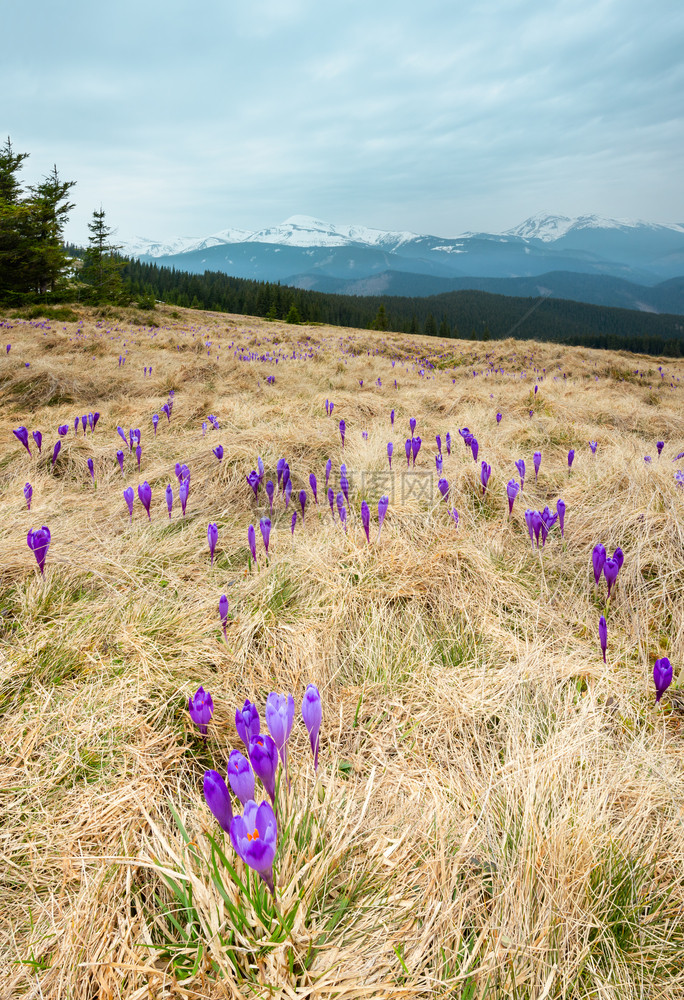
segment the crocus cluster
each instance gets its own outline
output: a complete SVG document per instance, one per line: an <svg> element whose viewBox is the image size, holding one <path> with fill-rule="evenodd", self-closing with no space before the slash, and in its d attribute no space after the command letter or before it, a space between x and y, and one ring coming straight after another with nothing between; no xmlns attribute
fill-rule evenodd
<svg viewBox="0 0 684 1000"><path fill-rule="evenodd" d="M274 862L278 836L276 779L279 762L287 775L287 749L295 718L295 704L293 696L271 692L266 700L265 715L269 733L261 732L261 720L256 706L248 700L235 712L236 731L247 753L234 749L230 751L227 768L228 785L219 771L211 769L205 772L203 786L206 803L223 830L229 834L234 849L243 862L258 874L275 898ZM309 684L302 700L302 716L309 735L315 771L318 765L319 736L322 719L321 695L315 685ZM189 701L190 715L204 736L213 712L213 702L210 694L201 687ZM256 781L258 777L270 801L256 802ZM244 808L242 814L234 814L228 786Z"/></svg>

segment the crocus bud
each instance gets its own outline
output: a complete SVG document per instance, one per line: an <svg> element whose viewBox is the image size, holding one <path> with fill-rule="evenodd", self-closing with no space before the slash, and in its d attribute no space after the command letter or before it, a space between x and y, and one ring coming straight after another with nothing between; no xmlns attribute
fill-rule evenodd
<svg viewBox="0 0 684 1000"><path fill-rule="evenodd" d="M449 432L447 432L445 436L447 454L450 456L451 452L451 436Z"/></svg>
<svg viewBox="0 0 684 1000"><path fill-rule="evenodd" d="M87 463L88 468L92 479L93 479L94 482L94 463L92 458L88 458Z"/></svg>
<svg viewBox="0 0 684 1000"><path fill-rule="evenodd" d="M325 478L326 488L328 487L329 479L331 473L332 463L331 459L328 459L326 463L326 473Z"/></svg>
<svg viewBox="0 0 684 1000"><path fill-rule="evenodd" d="M228 614L229 604L228 600L225 594L220 596L219 605L219 615L222 623L224 638L226 637L226 630Z"/></svg>
<svg viewBox="0 0 684 1000"><path fill-rule="evenodd" d="M455 527L458 527L459 519L459 514L457 510L452 508L451 513L455 523Z"/></svg>
<svg viewBox="0 0 684 1000"><path fill-rule="evenodd" d="M189 480L184 480L180 483L179 490L179 500L181 504L183 518L185 516L187 503L189 492Z"/></svg>
<svg viewBox="0 0 684 1000"><path fill-rule="evenodd" d="M44 575L44 570L46 558L51 539L51 534L47 525L40 528L30 530L27 535L27 543L29 547L34 553L41 574Z"/></svg>
<svg viewBox="0 0 684 1000"><path fill-rule="evenodd" d="M294 696L271 692L266 699L265 714L268 727L280 755L283 766L287 767L287 745L293 725L295 710Z"/></svg>
<svg viewBox="0 0 684 1000"><path fill-rule="evenodd" d="M516 498L520 488L518 483L514 480L510 480L507 485L507 494L509 506L509 517L511 516L515 499Z"/></svg>
<svg viewBox="0 0 684 1000"><path fill-rule="evenodd" d="M590 448L592 452L592 454L596 454L597 445L597 441L592 441L594 442L589 442Z"/></svg>
<svg viewBox="0 0 684 1000"><path fill-rule="evenodd" d="M657 441L656 444L657 451L658 455L659 458L664 447L664 441Z"/></svg>
<svg viewBox="0 0 684 1000"><path fill-rule="evenodd" d="M568 468L571 469L574 459L575 455L575 451L574 449L570 449L568 453Z"/></svg>
<svg viewBox="0 0 684 1000"><path fill-rule="evenodd" d="M138 469L140 470L141 456L141 446L138 444L136 447L136 457Z"/></svg>
<svg viewBox="0 0 684 1000"><path fill-rule="evenodd" d="M391 423L392 427L394 423L395 413L394 409L392 409L390 415Z"/></svg>
<svg viewBox="0 0 684 1000"><path fill-rule="evenodd" d="M599 620L599 637L604 663L606 662L607 636L607 625L605 617L602 614Z"/></svg>
<svg viewBox="0 0 684 1000"><path fill-rule="evenodd" d="M25 448L30 456L31 454L28 442L28 431L26 427L22 426L12 431L15 436Z"/></svg>
<svg viewBox="0 0 684 1000"><path fill-rule="evenodd" d="M152 419L155 437L156 436L159 419L159 415L155 413L152 418Z"/></svg>
<svg viewBox="0 0 684 1000"><path fill-rule="evenodd" d="M448 503L449 488L449 483L445 478L441 478L438 482L438 489L440 493L442 498Z"/></svg>
<svg viewBox="0 0 684 1000"><path fill-rule="evenodd" d="M313 684L309 684L306 689L302 702L302 716L308 732L309 736L312 753L314 757L314 769L317 771L319 746L319 735L322 718L322 707L320 695L317 687Z"/></svg>
<svg viewBox="0 0 684 1000"><path fill-rule="evenodd" d="M441 474L443 466L443 461L441 453L435 456L436 470L437 474Z"/></svg>
<svg viewBox="0 0 684 1000"><path fill-rule="evenodd" d="M255 789L255 777L248 759L238 750L232 750L229 756L227 771L228 779L233 792L243 805L254 799Z"/></svg>
<svg viewBox="0 0 684 1000"><path fill-rule="evenodd" d="M132 517L134 497L134 492L132 487L128 487L123 491L123 495L129 510L130 518L132 522Z"/></svg>
<svg viewBox="0 0 684 1000"><path fill-rule="evenodd" d="M151 496L151 489L148 482L146 481L137 487L138 496L141 503L147 512L148 520L151 520L150 512Z"/></svg>
<svg viewBox="0 0 684 1000"><path fill-rule="evenodd" d="M524 481L526 469L525 463L523 459L518 459L515 463L517 469L519 473L521 481L520 486L521 490L525 489L524 488Z"/></svg>
<svg viewBox="0 0 684 1000"><path fill-rule="evenodd" d="M566 509L565 503L560 497L557 501L556 507L559 524L562 538L564 536L564 521Z"/></svg>
<svg viewBox="0 0 684 1000"><path fill-rule="evenodd" d="M617 547L613 554L613 559L617 562L619 570L621 569L624 561L624 555L622 549L619 547Z"/></svg>
<svg viewBox="0 0 684 1000"><path fill-rule="evenodd" d="M417 422L415 418L410 418L409 422L410 426L411 435L413 438Z"/></svg>
<svg viewBox="0 0 684 1000"><path fill-rule="evenodd" d="M405 442L405 451L407 462L407 467L411 466L410 465L410 461L412 448L411 439L407 439Z"/></svg>
<svg viewBox="0 0 684 1000"><path fill-rule="evenodd" d="M593 547L592 560L595 583L598 585L601 574L603 570L606 559L606 551L603 545L599 543Z"/></svg>
<svg viewBox="0 0 684 1000"><path fill-rule="evenodd" d="M497 412L496 417L496 421L498 425L500 423L502 418L502 414L499 412Z"/></svg>
<svg viewBox="0 0 684 1000"><path fill-rule="evenodd" d="M481 480L483 497L485 493L488 481L491 475L491 465L483 460L481 464Z"/></svg>
<svg viewBox="0 0 684 1000"><path fill-rule="evenodd" d="M246 477L247 481L252 489L254 493L255 499L258 499L258 490L260 483L260 478L258 473L256 470L252 470Z"/></svg>
<svg viewBox="0 0 684 1000"><path fill-rule="evenodd" d="M346 428L346 423L344 420L340 420L339 424L339 428L341 439L343 449L344 447L345 436Z"/></svg>
<svg viewBox="0 0 684 1000"><path fill-rule="evenodd" d="M42 449L42 433L39 431L33 431L32 436L40 453Z"/></svg>
<svg viewBox="0 0 684 1000"><path fill-rule="evenodd" d="M230 796L223 778L216 770L207 770L204 775L203 788L206 803L221 827L225 832L229 833L233 817Z"/></svg>
<svg viewBox="0 0 684 1000"><path fill-rule="evenodd" d="M55 463L61 449L61 442L59 439L55 444L53 449L52 462L53 467Z"/></svg>
<svg viewBox="0 0 684 1000"><path fill-rule="evenodd" d="M268 552L271 529L271 520L265 517L260 519L260 529L265 548L266 554L268 557Z"/></svg>
<svg viewBox="0 0 684 1000"><path fill-rule="evenodd" d="M539 469L541 464L541 452L535 451L533 457L533 461L535 472L535 480L537 480L538 476Z"/></svg>
<svg viewBox="0 0 684 1000"><path fill-rule="evenodd" d="M297 520L297 512L293 510L291 521L291 532L292 536L294 536L294 532Z"/></svg>
<svg viewBox="0 0 684 1000"><path fill-rule="evenodd" d="M23 492L27 505L27 509L30 510L31 506L31 501L33 493L33 489L30 483L26 482Z"/></svg>
<svg viewBox="0 0 684 1000"><path fill-rule="evenodd" d="M77 435L78 433L79 421L79 417L77 416L74 421L74 434Z"/></svg>
<svg viewBox="0 0 684 1000"><path fill-rule="evenodd" d="M65 437L68 432L68 428L69 429L67 424L63 424L65 425L60 425L58 428L58 432L59 436L63 437L64 435Z"/></svg>
<svg viewBox="0 0 684 1000"><path fill-rule="evenodd" d="M611 590L617 578L620 569L618 562L613 558L607 558L603 566L603 571L608 587L608 598L610 598Z"/></svg>
<svg viewBox="0 0 684 1000"><path fill-rule="evenodd" d="M306 491L303 489L299 491L299 500L301 508L302 518L304 524L305 513L305 509L307 498Z"/></svg>
<svg viewBox="0 0 684 1000"><path fill-rule="evenodd" d="M217 460L221 461L223 457L224 451L223 446L219 445L213 449L213 452L217 459Z"/></svg>
<svg viewBox="0 0 684 1000"><path fill-rule="evenodd" d="M387 451L389 466L391 471L392 456L393 452L393 443L388 441L387 447Z"/></svg>
<svg viewBox="0 0 684 1000"><path fill-rule="evenodd" d="M422 443L420 437L416 437L411 439L411 449L412 455L413 465L415 468L415 463Z"/></svg>
<svg viewBox="0 0 684 1000"><path fill-rule="evenodd" d="M477 439L473 437L471 437L470 443L473 459L476 463L477 459L479 450L479 445Z"/></svg>
<svg viewBox="0 0 684 1000"><path fill-rule="evenodd" d="M207 533L211 565L213 565L214 554L218 538L218 528L216 523L210 523L208 526Z"/></svg>
<svg viewBox="0 0 684 1000"><path fill-rule="evenodd" d="M207 731L207 726L212 717L214 708L212 696L200 685L194 696L190 696L188 703L189 713L193 722L198 726L202 735L206 735Z"/></svg>
<svg viewBox="0 0 684 1000"><path fill-rule="evenodd" d="M250 524L248 528L247 539L248 537L248 544L251 554L252 558L255 562L257 561L256 546L256 537L254 525Z"/></svg>
<svg viewBox="0 0 684 1000"><path fill-rule="evenodd" d="M275 804L275 780L278 763L278 751L274 741L268 734L260 734L250 739L248 750L250 762L255 774L259 777L273 804Z"/></svg>
<svg viewBox="0 0 684 1000"><path fill-rule="evenodd" d="M668 657L663 657L655 661L653 672L653 677L656 690L656 703L660 700L663 694L670 685L673 678L673 669Z"/></svg>
<svg viewBox="0 0 684 1000"><path fill-rule="evenodd" d="M284 488L284 499L286 510L289 504L292 492L292 479L288 478Z"/></svg>
<svg viewBox="0 0 684 1000"><path fill-rule="evenodd" d="M86 415L82 415L81 420L83 431L84 437L86 432L86 427L88 423L88 416Z"/></svg>
<svg viewBox="0 0 684 1000"><path fill-rule="evenodd" d="M246 699L242 708L236 710L235 721L236 728L238 735L247 749L251 738L259 734L260 730L260 718L255 705Z"/></svg>
<svg viewBox="0 0 684 1000"><path fill-rule="evenodd" d="M389 497L385 495L378 500L378 520L379 524L378 537L379 542L382 526L388 509L389 501Z"/></svg>
<svg viewBox="0 0 684 1000"><path fill-rule="evenodd" d="M367 538L367 542L369 543L369 532L370 514L367 502L364 500L361 504L361 519L363 528Z"/></svg>
<svg viewBox="0 0 684 1000"><path fill-rule="evenodd" d="M314 499L316 504L318 503L317 496L317 481L316 477L314 473L310 473L309 477L309 481Z"/></svg>

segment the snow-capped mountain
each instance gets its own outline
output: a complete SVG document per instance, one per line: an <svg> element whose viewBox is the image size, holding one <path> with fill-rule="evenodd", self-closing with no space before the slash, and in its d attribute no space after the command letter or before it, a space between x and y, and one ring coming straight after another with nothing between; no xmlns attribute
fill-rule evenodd
<svg viewBox="0 0 684 1000"><path fill-rule="evenodd" d="M421 284L408 276L430 276L433 288L436 279L525 279L551 273L602 276L647 286L684 275L684 224L608 219L593 214L574 218L540 213L511 229L497 233L466 233L452 238L398 231L384 231L357 225L335 225L306 215L294 215L278 225L251 232L230 227L203 238L179 238L165 242L136 238L123 247L124 254L194 273L217 271L237 277L322 289L348 284L353 294L370 294L359 290L377 286L380 275L393 274L390 284L394 290L404 279L408 288ZM574 281L580 296L583 285L576 277Z"/></svg>

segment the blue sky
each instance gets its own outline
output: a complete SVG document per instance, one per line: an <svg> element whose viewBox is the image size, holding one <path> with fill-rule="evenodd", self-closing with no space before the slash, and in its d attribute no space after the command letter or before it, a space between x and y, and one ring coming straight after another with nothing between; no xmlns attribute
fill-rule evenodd
<svg viewBox="0 0 684 1000"><path fill-rule="evenodd" d="M302 213L330 221L451 236L467 230L502 230L541 210L573 216L586 213L684 222L684 4L679 0L482 0L248 0L119 0L113 2L34 0L32 4L5 3L2 15L3 55L0 65L0 135L10 134L16 149L31 153L24 179L35 181L56 162L63 177L77 180L69 236L83 242L92 210L102 205L121 238L206 235L229 226L254 230Z"/></svg>

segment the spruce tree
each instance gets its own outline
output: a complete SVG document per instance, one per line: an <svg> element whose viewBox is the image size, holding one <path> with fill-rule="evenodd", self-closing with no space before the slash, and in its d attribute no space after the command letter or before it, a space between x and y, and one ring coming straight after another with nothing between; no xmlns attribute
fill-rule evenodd
<svg viewBox="0 0 684 1000"><path fill-rule="evenodd" d="M31 187L32 221L34 248L32 264L32 286L42 294L49 288L54 291L57 280L67 269L69 262L63 243L63 230L70 211L76 206L68 201L68 195L75 182L71 181L62 181L59 177L56 164L42 183Z"/></svg>
<svg viewBox="0 0 684 1000"><path fill-rule="evenodd" d="M437 329L436 322L432 313L430 312L427 317L424 328L424 334L427 336L437 336Z"/></svg>
<svg viewBox="0 0 684 1000"><path fill-rule="evenodd" d="M388 319L387 317L384 303L381 303L374 319L371 324L371 329L382 331L386 331L388 328Z"/></svg>
<svg viewBox="0 0 684 1000"><path fill-rule="evenodd" d="M111 242L113 231L105 222L105 210L101 207L99 211L93 211L93 219L88 225L90 236L81 274L82 280L95 287L97 299L108 300L117 299L123 288L121 270L126 263L118 257L117 252L121 247Z"/></svg>

